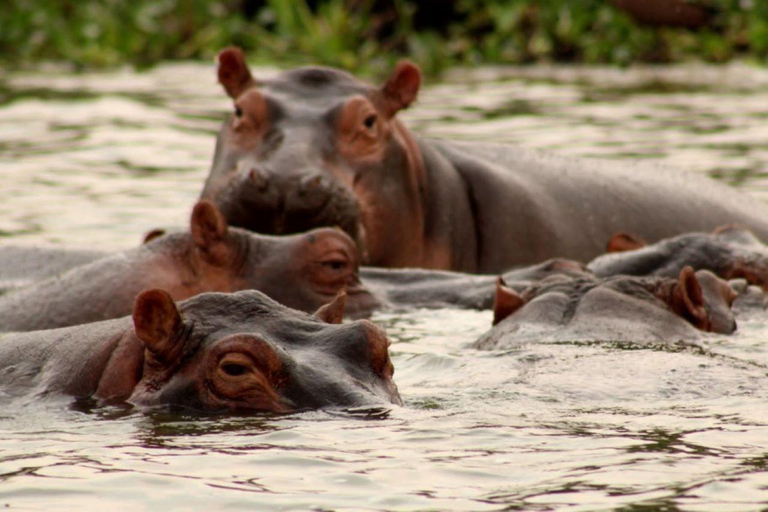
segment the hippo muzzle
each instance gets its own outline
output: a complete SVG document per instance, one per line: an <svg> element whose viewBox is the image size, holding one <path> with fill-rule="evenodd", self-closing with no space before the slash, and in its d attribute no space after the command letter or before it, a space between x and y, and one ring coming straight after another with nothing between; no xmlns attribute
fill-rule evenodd
<svg viewBox="0 0 768 512"><path fill-rule="evenodd" d="M278 235L300 233L318 227L339 227L352 237L360 248L364 248L364 236L358 199L348 187L328 175L328 171L313 167L282 177L265 165L254 165L247 168L237 179L230 180L227 185L217 191L211 191L207 186L201 196L214 202L231 224L254 232Z"/></svg>

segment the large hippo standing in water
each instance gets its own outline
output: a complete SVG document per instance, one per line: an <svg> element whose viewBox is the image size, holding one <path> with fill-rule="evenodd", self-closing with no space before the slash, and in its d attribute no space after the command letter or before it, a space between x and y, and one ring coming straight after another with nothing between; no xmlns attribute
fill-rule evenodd
<svg viewBox="0 0 768 512"><path fill-rule="evenodd" d="M395 115L415 101L421 82L419 69L411 63L401 62L381 88L369 85L344 72L330 68L308 67L288 71L269 79L254 79L240 49L230 48L219 53L218 78L235 105L220 131L211 170L201 196L216 203L232 224L265 233L290 233L320 226L341 226L366 250L369 265L389 267L418 267L490 273L559 256L586 262L602 253L606 239L618 231L629 231L651 242L685 232L711 230L724 223L738 222L749 226L760 238L768 239L768 208L744 194L703 177L634 165L562 158L500 144L459 143L423 139L409 132Z"/></svg>
<svg viewBox="0 0 768 512"><path fill-rule="evenodd" d="M173 233L156 238L136 249L108 256L54 277L0 295L0 331L22 331L55 328L120 317L129 314L136 294L147 288L161 288L167 290L175 300L182 300L204 292L229 292L256 288L285 305L309 312L331 301L340 290L347 290L353 309L365 303L368 294L359 283L357 250L353 241L341 231L328 228L317 229L301 234L284 237L260 235L228 226L225 219L211 203L202 200L193 208L188 232Z"/></svg>
<svg viewBox="0 0 768 512"><path fill-rule="evenodd" d="M364 320L337 326L343 309L343 295L317 312L315 317L282 306L258 291L244 291L231 294L205 293L177 305L166 291L155 289L145 291L137 296L131 317L59 329L3 335L0 345L0 393L7 397L58 394L94 398L103 403L128 402L137 405L172 405L206 411L234 410L284 412L326 406L359 406L402 402L392 379L393 368L388 352L389 341L382 329Z"/></svg>

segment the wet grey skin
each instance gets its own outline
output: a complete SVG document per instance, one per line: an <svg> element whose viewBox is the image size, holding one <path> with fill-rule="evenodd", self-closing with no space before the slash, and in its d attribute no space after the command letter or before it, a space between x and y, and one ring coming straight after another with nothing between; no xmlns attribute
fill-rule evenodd
<svg viewBox="0 0 768 512"><path fill-rule="evenodd" d="M169 295L161 290L150 290L138 295L132 317L59 329L2 335L0 346L0 389L6 397L39 397L61 394L81 398L90 397L103 404L125 402L139 406L171 405L202 411L251 411L286 412L323 407L351 407L373 405L402 404L392 377L393 369L388 353L389 342L381 329L365 320L343 324L327 323L324 319L284 307L256 290L228 294L205 293L175 305Z"/></svg>
<svg viewBox="0 0 768 512"><path fill-rule="evenodd" d="M520 300L498 323L476 341L473 346L480 349L508 349L531 343L582 342L615 342L639 345L674 345L680 343L696 343L702 339L702 331L692 325L697 322L700 328L721 334L729 334L735 331L736 323L730 307L736 295L725 282L708 271L699 271L695 273L701 293L697 303L701 308L699 318L693 318L681 299L675 300L677 280L671 278L618 276L609 278L599 278L592 276L554 276L546 279L522 293Z"/></svg>
<svg viewBox="0 0 768 512"><path fill-rule="evenodd" d="M438 308L449 307L483 310L493 308L494 293L498 275L481 275L456 272L419 269L387 269L372 267L361 267L360 274L362 283L378 300L377 307L397 308L410 307ZM544 262L507 271L502 276L507 286L520 293L527 288L547 277L555 275L572 276L591 275L584 265L576 261L560 259L552 259Z"/></svg>
<svg viewBox="0 0 768 512"><path fill-rule="evenodd" d="M135 296L146 288L163 288L177 301L208 291L230 292L248 289L259 290L287 306L310 312L329 302L342 290L347 290L350 314L360 309L368 310L369 293L360 285L357 273L359 262L354 242L339 230L324 228L297 235L278 237L258 234L235 228L228 228L213 206L201 202L194 208L189 231L172 233L155 238L137 248L107 256L50 278L8 291L0 297L0 331L24 331L55 328L121 317L130 313Z"/></svg>
<svg viewBox="0 0 768 512"><path fill-rule="evenodd" d="M252 77L239 50L229 48L219 54L219 78L233 101L233 111L221 127L211 168L201 195L217 204L232 224L265 233L289 233L320 225L338 226L347 231L367 253L367 264L384 267L416 267L490 274L556 257L588 262L603 252L607 238L618 231L628 231L652 242L686 232L709 231L722 224L737 222L751 228L760 239L768 239L768 207L750 196L708 178L642 165L559 157L508 145L425 139L410 133L393 115L414 101L420 82L417 67L401 63L382 87L369 86L343 71L316 67L298 68L267 79ZM361 157L349 148L366 136L379 137L380 148ZM371 115L359 117L358 138L343 135L356 118L350 112L364 103ZM251 130L239 130L245 119L251 123Z"/></svg>
<svg viewBox="0 0 768 512"><path fill-rule="evenodd" d="M652 275L672 277L677 276L683 267L690 266L696 269L707 269L724 279L733 279L744 278L748 283L764 287L768 286L768 248L751 232L745 228L737 226L724 226L711 233L690 233L666 239L636 249L602 255L590 262L587 267L599 276L626 275Z"/></svg>

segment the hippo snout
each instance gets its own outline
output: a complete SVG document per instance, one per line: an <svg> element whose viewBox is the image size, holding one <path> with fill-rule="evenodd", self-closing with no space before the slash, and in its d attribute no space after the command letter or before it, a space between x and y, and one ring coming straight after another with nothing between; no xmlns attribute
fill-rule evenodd
<svg viewBox="0 0 768 512"><path fill-rule="evenodd" d="M224 187L218 190L204 191L202 197L215 203L231 225L259 233L280 235L304 232L317 227L339 227L352 237L362 249L361 219L359 201L351 189L331 176L324 169L312 167L289 173L277 172L267 166L254 165L244 169Z"/></svg>

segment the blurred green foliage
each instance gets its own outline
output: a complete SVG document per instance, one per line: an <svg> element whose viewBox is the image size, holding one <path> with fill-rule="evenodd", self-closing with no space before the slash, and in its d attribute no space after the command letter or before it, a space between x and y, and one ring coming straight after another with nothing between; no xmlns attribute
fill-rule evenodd
<svg viewBox="0 0 768 512"><path fill-rule="evenodd" d="M446 0L442 3L411 0L131 0L7 0L0 12L0 62L6 68L27 67L43 60L67 61L77 68L107 67L128 63L141 68L170 59L210 59L223 47L234 44L243 47L251 60L291 64L313 62L378 74L404 55L418 62L430 74L454 64L498 63L522 63L542 61L605 63L625 65L634 62L671 62L694 58L721 63L740 54L764 63L768 57L768 0L685 0L708 9L711 18L706 27L697 30L642 26L604 0ZM440 10L439 24L426 22L433 14L425 9Z"/></svg>

